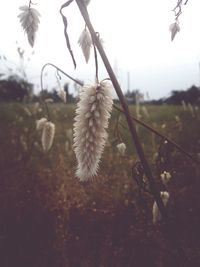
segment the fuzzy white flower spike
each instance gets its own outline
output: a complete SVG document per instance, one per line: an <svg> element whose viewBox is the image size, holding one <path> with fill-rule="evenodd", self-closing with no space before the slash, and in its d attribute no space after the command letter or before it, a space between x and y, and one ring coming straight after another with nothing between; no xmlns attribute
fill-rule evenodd
<svg viewBox="0 0 200 267"><path fill-rule="evenodd" d="M88 63L90 56L90 52L92 45L92 41L91 36L88 30L87 29L86 27L82 32L79 38L78 42L81 48L86 61L86 63Z"/></svg>
<svg viewBox="0 0 200 267"><path fill-rule="evenodd" d="M106 129L108 126L108 120L109 120L113 102L112 97L112 87L110 83L104 81L99 84L88 86L84 86L80 95L80 99L77 106L74 127L74 149L76 156L78 164L77 168L76 175L81 181L87 181L92 179L97 173L99 166L99 162L104 149L105 143L107 139L107 134Z"/></svg>
<svg viewBox="0 0 200 267"><path fill-rule="evenodd" d="M40 15L40 13L34 8L32 8L29 6L24 5L19 8L21 11L21 12L18 16L18 17L20 20L22 28L23 28L27 35L29 43L33 48L34 45L36 32L38 29L38 25L40 21L39 19Z"/></svg>

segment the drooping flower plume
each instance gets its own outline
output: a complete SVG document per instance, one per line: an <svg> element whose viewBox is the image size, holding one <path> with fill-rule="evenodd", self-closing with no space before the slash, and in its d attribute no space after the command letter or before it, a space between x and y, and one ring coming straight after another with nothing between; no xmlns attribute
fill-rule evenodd
<svg viewBox="0 0 200 267"><path fill-rule="evenodd" d="M97 85L97 84L90 86L84 86L82 91L80 95L80 99L77 106L75 121L74 126L74 149L76 156L78 164L77 168L76 175L81 181L87 181L92 178L97 174L99 163L105 144L107 138L107 134L106 129L108 126L108 120L109 120L113 102L112 97L112 85L108 82L104 81Z"/></svg>
<svg viewBox="0 0 200 267"><path fill-rule="evenodd" d="M21 12L18 16L20 20L22 28L23 28L27 35L29 43L33 48L34 45L36 32L38 29L38 25L40 21L39 19L40 13L34 8L32 8L29 6L24 5L19 8L21 11Z"/></svg>
<svg viewBox="0 0 200 267"><path fill-rule="evenodd" d="M173 41L178 31L179 32L180 31L180 27L178 23L176 22L172 23L169 27L169 31L171 32L171 41Z"/></svg>
<svg viewBox="0 0 200 267"><path fill-rule="evenodd" d="M78 42L81 48L86 61L86 63L88 63L90 56L90 52L92 45L92 41L91 36L88 30L87 29L86 27L82 32L79 38Z"/></svg>
<svg viewBox="0 0 200 267"><path fill-rule="evenodd" d="M42 134L42 145L43 149L45 152L49 150L51 147L52 146L55 133L55 126L52 122L48 121L46 122L45 122L43 127Z"/></svg>

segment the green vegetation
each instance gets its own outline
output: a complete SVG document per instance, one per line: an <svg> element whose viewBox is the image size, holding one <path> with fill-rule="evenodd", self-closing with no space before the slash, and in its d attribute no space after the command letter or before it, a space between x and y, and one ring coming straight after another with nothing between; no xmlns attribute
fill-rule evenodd
<svg viewBox="0 0 200 267"><path fill-rule="evenodd" d="M45 116L43 110L35 104L4 103L0 105L0 227L1 249L0 266L41 267L109 266L177 266L178 253L170 244L168 239L163 233L162 222L155 226L152 222L152 212L153 198L148 191L148 185L144 177L140 175L134 167L138 159L130 139L130 135L123 115L113 109L109 130L109 139L100 166L99 174L92 183L82 184L74 177L76 162L72 147L72 128L75 109L75 105L55 104L49 104L51 119L56 125L56 132L53 146L47 154L42 151L40 133L35 130L36 120ZM165 188L160 179L160 174L164 171L171 172L172 178L168 190L170 194L169 204L167 208L175 227L175 232L187 257L191 259L191 266L200 266L199 256L200 238L198 229L200 221L199 216L200 205L199 165L189 159L170 144L138 125L138 132L147 157L151 163L152 170L159 190L164 192ZM178 143L195 158L199 158L200 130L200 112L197 108L192 114L189 110L184 111L181 106L147 106L149 117L145 116L144 112L140 111L141 119L160 132ZM124 157L120 156L115 145L122 142L126 144L127 149ZM137 184L143 184L147 190L143 192ZM131 105L131 113L135 114L135 107Z"/></svg>

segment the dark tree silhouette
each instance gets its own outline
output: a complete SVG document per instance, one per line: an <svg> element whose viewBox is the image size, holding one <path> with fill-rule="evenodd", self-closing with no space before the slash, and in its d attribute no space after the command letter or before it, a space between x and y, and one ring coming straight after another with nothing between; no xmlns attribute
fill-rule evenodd
<svg viewBox="0 0 200 267"><path fill-rule="evenodd" d="M200 102L200 89L196 86L194 85L189 88L189 89L185 91L181 90L180 91L176 90L172 91L171 96L164 101L165 103L170 104L178 105L182 103L183 100L187 105L189 103L193 105L198 105Z"/></svg>
<svg viewBox="0 0 200 267"><path fill-rule="evenodd" d="M0 101L3 102L3 101L7 102L14 101L22 101L26 95L27 98L28 97L32 95L33 91L33 85L22 79L16 76L11 76L6 79L4 79L0 80Z"/></svg>

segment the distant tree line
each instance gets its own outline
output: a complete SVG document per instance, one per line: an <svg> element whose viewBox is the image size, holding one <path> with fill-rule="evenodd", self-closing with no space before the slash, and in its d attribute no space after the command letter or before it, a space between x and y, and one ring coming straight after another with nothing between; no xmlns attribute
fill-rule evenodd
<svg viewBox="0 0 200 267"><path fill-rule="evenodd" d="M52 99L53 102L60 102L62 101L58 95L57 90L53 89L49 91L45 89L38 94L34 94L33 89L33 84L32 84L25 80L16 76L9 76L8 78L2 79L0 81L0 102L21 102L25 100L29 102L34 102L38 101L41 97L44 99ZM64 86L64 90L66 94L67 103L71 103L75 102L75 99L72 94L69 93L69 85L67 82Z"/></svg>
<svg viewBox="0 0 200 267"><path fill-rule="evenodd" d="M33 84L17 76L10 76L6 78L0 80L0 102L7 102L16 101L21 102L25 99L30 102L34 102L39 100L39 98L48 99L52 99L53 102L60 102L62 101L59 97L56 89L52 89L51 91L45 90L41 91L38 95L34 94L33 89ZM173 90L168 98L162 98L158 100L153 100L145 99L142 93L141 94L139 89L130 91L129 89L125 94L125 96L129 104L135 104L138 102L142 102L148 104L160 105L163 104L181 105L183 101L187 104L189 103L193 105L200 105L200 88L194 85L192 85L189 89L185 90ZM67 103L73 103L77 100L73 95L69 93L69 85L67 82L64 87L66 94Z"/></svg>
<svg viewBox="0 0 200 267"><path fill-rule="evenodd" d="M181 105L183 100L187 105L189 103L193 105L199 105L200 103L200 88L193 85L188 89L184 91L185 90L179 90L181 91L176 90L172 91L171 96L165 99L164 102L164 103L168 104Z"/></svg>
<svg viewBox="0 0 200 267"><path fill-rule="evenodd" d="M21 102L25 97L31 97L33 93L33 84L29 83L23 79L18 77L19 76L8 76L10 77L0 80L0 102L6 102L17 101Z"/></svg>
<svg viewBox="0 0 200 267"><path fill-rule="evenodd" d="M185 104L200 105L200 88L194 85L191 86L191 87L186 90L173 90L168 98L161 98L157 100L153 100L145 99L138 89L136 90L131 90L133 91L128 90L125 94L126 100L127 98L128 103L132 104L136 104L136 103L139 98L139 102L141 102L147 104L160 105L164 104L175 105L181 105L184 100Z"/></svg>

